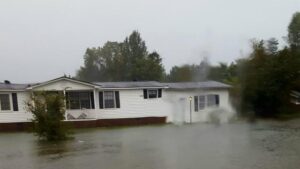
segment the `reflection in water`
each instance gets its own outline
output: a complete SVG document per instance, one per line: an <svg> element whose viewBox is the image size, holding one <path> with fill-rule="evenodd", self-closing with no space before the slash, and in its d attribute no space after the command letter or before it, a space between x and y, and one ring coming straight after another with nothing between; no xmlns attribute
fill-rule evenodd
<svg viewBox="0 0 300 169"><path fill-rule="evenodd" d="M214 124L198 124L177 126L171 125L105 129L79 130L75 135L75 139L62 142L54 143L38 142L32 134L28 133L24 133L0 134L0 169L24 168L67 169L79 169L83 168L90 169L98 168L113 169L117 168L132 169L137 168L154 169L158 168L171 169L181 169L185 168L196 169L202 168L211 169L238 169L242 168L265 169L298 168L300 165L300 123L298 122L281 123L277 122L260 122L253 124L242 123L213 125Z"/></svg>
<svg viewBox="0 0 300 169"><path fill-rule="evenodd" d="M73 150L71 148L70 145L72 145L67 143L69 142L59 142L55 143L41 142L37 142L36 144L37 146L36 151L37 149L38 156L46 155L57 154L62 155L62 154Z"/></svg>
<svg viewBox="0 0 300 169"><path fill-rule="evenodd" d="M67 157L68 156L75 156L79 153L83 153L90 150L98 148L97 147L97 146L90 142L86 142L82 140L68 140L66 141L54 142L36 141L36 146L34 149L36 150L37 154L37 156L44 156L52 160L56 160Z"/></svg>
<svg viewBox="0 0 300 169"><path fill-rule="evenodd" d="M102 143L102 148L104 153L120 153L122 146L121 142L116 143L112 142L113 143Z"/></svg>

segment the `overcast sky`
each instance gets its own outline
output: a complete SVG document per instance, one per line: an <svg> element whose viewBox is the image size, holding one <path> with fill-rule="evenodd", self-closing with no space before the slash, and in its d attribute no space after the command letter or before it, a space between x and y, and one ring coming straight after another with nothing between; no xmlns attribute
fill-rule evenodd
<svg viewBox="0 0 300 169"><path fill-rule="evenodd" d="M293 13L300 9L300 0L171 0L70 0L0 0L0 81L7 79L13 82L36 82L48 80L66 74L75 75L76 70L83 64L83 56L86 48L91 47L101 46L107 41L121 41L134 30L138 30L146 42L149 51L156 50L162 57L167 72L173 65L179 65L187 63L199 63L204 55L208 57L211 63L226 62L231 62L239 57L244 56L249 52L249 38L261 38L266 39L274 36L280 40L287 34L287 27Z"/></svg>

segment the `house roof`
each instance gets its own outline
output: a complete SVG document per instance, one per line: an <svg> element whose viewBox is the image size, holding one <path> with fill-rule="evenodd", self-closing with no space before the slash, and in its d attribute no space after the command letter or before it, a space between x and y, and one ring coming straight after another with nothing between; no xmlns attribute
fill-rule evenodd
<svg viewBox="0 0 300 169"><path fill-rule="evenodd" d="M8 84L4 83L0 83L0 90L23 90L27 88L29 86L33 84L14 84L10 83Z"/></svg>
<svg viewBox="0 0 300 169"><path fill-rule="evenodd" d="M87 82L67 77L61 77L41 83L37 83L17 84L12 83L8 84L4 83L0 83L0 90L4 91L15 90L25 90L30 89L51 83L64 79L70 81L87 85L99 88L108 89L125 89L146 88L166 88L175 90L194 89L225 89L230 88L230 86L223 83L218 82L214 81L194 82L183 82L167 83L163 83L155 81L139 81L117 82Z"/></svg>
<svg viewBox="0 0 300 169"><path fill-rule="evenodd" d="M62 80L65 80L77 83L83 84L89 86L94 86L96 85L89 82L84 81L72 78L64 76L61 77L57 77L59 78L54 79L44 82L31 85L29 85L27 89L30 89L46 85L52 83Z"/></svg>
<svg viewBox="0 0 300 169"><path fill-rule="evenodd" d="M216 88L223 89L230 88L230 85L226 85L226 84L215 81L206 81L202 82L185 82L167 83L163 83L163 84L167 85L169 89L179 89L177 90L184 89L209 89Z"/></svg>
<svg viewBox="0 0 300 169"><path fill-rule="evenodd" d="M162 88L166 87L166 85L162 83L155 81L130 81L128 82L95 82L93 83L102 87L100 88L145 88L149 87L156 88Z"/></svg>

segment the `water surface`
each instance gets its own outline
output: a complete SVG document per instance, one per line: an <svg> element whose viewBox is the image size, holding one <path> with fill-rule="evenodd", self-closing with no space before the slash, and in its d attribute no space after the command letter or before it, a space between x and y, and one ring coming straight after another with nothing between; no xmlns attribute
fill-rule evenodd
<svg viewBox="0 0 300 169"><path fill-rule="evenodd" d="M250 124L243 122L238 122L231 124L213 125L215 124L198 124L177 126L173 125L151 126L119 128L102 128L76 131L74 135L75 139L59 143L42 143L37 141L35 136L31 133L0 133L0 169L36 169L40 168L47 169L94 169L98 168L109 169L223 169L295 169L300 167L300 120L291 122L261 122Z"/></svg>

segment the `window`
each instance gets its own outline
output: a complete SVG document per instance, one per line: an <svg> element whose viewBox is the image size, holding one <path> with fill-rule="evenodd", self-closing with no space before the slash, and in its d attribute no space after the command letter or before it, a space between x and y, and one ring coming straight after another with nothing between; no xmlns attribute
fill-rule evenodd
<svg viewBox="0 0 300 169"><path fill-rule="evenodd" d="M10 105L10 101L9 94L0 94L0 110L4 111L11 110Z"/></svg>
<svg viewBox="0 0 300 169"><path fill-rule="evenodd" d="M162 94L162 89L145 89L143 90L144 98L144 99L153 98L161 98Z"/></svg>
<svg viewBox="0 0 300 169"><path fill-rule="evenodd" d="M102 91L104 92L99 92L99 103L100 109L107 108L120 108L120 102L119 95L119 91Z"/></svg>
<svg viewBox="0 0 300 169"><path fill-rule="evenodd" d="M115 96L113 91L105 91L104 94L104 107L107 108L115 108Z"/></svg>
<svg viewBox="0 0 300 169"><path fill-rule="evenodd" d="M157 90L148 90L148 98L157 98L157 92L158 94Z"/></svg>
<svg viewBox="0 0 300 169"><path fill-rule="evenodd" d="M199 96L198 102L199 102L198 106L199 104L199 110L203 110L205 107L205 102L206 104L205 100L205 96L204 95L200 95L202 96Z"/></svg>
<svg viewBox="0 0 300 169"><path fill-rule="evenodd" d="M210 107L218 106L219 104L219 95L207 95L207 106Z"/></svg>
<svg viewBox="0 0 300 169"><path fill-rule="evenodd" d="M67 97L67 109L91 109L92 107L92 101L91 96L92 98L91 92L68 92L66 93Z"/></svg>
<svg viewBox="0 0 300 169"><path fill-rule="evenodd" d="M214 107L219 106L219 95L215 95L211 94L210 95L206 95L194 96L194 109L197 113L198 110L202 110L206 108L204 107Z"/></svg>

